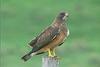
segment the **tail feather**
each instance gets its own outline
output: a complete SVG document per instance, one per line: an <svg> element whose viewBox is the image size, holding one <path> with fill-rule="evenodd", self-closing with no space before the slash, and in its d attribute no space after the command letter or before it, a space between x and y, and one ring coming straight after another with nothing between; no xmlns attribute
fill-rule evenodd
<svg viewBox="0 0 100 67"><path fill-rule="evenodd" d="M29 60L32 56L36 54L37 53L29 53L25 55L21 58L21 59L25 61Z"/></svg>
<svg viewBox="0 0 100 67"><path fill-rule="evenodd" d="M28 54L27 54L25 55L21 58L21 59L25 61L29 60L32 56Z"/></svg>

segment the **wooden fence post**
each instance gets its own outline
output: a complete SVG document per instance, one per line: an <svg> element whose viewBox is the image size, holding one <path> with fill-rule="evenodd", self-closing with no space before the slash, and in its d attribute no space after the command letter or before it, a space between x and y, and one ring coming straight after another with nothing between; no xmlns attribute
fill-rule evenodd
<svg viewBox="0 0 100 67"><path fill-rule="evenodd" d="M55 57L43 57L42 60L42 67L59 67L59 59Z"/></svg>

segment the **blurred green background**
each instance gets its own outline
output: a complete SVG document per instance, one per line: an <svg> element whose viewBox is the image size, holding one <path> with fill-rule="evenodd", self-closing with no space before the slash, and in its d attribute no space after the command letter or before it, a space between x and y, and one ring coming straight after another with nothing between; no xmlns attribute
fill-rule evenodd
<svg viewBox="0 0 100 67"><path fill-rule="evenodd" d="M3 67L42 67L42 57L46 55L35 56L27 62L23 62L20 58L26 53L30 51L31 49L28 45L29 41L39 34L44 28L50 25L57 14L62 11L65 11L69 13L68 26L70 31L70 35L63 45L59 47L58 48L56 51L58 56L62 57L61 58L60 63L60 67L100 67L100 0L0 0L0 34L1 32L0 39L0 44L1 42L0 51L0 66Z"/></svg>

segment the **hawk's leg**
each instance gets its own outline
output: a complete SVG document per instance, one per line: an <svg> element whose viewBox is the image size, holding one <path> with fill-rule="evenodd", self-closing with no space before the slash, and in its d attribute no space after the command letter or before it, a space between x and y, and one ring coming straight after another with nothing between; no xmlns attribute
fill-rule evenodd
<svg viewBox="0 0 100 67"><path fill-rule="evenodd" d="M48 53L49 55L47 56L51 57L54 57L53 52L51 49L48 49Z"/></svg>
<svg viewBox="0 0 100 67"><path fill-rule="evenodd" d="M55 49L50 50L52 49L48 49L48 53L49 55L47 56L51 57L55 57L56 56L55 51Z"/></svg>

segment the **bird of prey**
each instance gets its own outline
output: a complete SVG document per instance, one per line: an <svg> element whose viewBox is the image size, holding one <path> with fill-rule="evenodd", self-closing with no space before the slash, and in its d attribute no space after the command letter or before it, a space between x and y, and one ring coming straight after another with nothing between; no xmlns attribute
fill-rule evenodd
<svg viewBox="0 0 100 67"><path fill-rule="evenodd" d="M64 12L60 12L56 17L51 25L47 28L39 35L28 44L32 47L32 50L21 58L25 61L26 61L32 57L34 55L38 55L43 53L48 52L48 56L51 57L55 57L56 56L55 53L55 49L58 45L59 46L64 43L65 38L68 37L69 33L69 31L66 23L65 22L66 19L68 19L68 13Z"/></svg>

